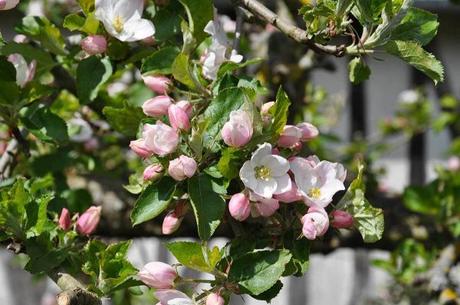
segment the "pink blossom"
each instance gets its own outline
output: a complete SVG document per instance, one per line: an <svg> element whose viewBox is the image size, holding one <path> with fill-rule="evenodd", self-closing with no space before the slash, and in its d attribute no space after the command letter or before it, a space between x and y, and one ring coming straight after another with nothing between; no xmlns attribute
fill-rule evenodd
<svg viewBox="0 0 460 305"><path fill-rule="evenodd" d="M177 102L176 105L182 109L186 113L189 118L192 116L193 111L193 107L191 103L189 101L185 100L181 100Z"/></svg>
<svg viewBox="0 0 460 305"><path fill-rule="evenodd" d="M458 171L460 168L460 158L456 156L453 156L448 159L448 165L447 165L449 170L454 171Z"/></svg>
<svg viewBox="0 0 460 305"><path fill-rule="evenodd" d="M274 198L282 202L286 203L290 203L302 200L302 195L299 191L294 181L292 181L291 186L291 188L287 191L283 193L275 195L274 194Z"/></svg>
<svg viewBox="0 0 460 305"><path fill-rule="evenodd" d="M188 131L190 128L190 121L188 116L184 110L180 107L178 105L172 104L171 104L168 109L168 117L171 125L174 129Z"/></svg>
<svg viewBox="0 0 460 305"><path fill-rule="evenodd" d="M8 61L12 63L16 70L16 81L17 85L23 88L30 82L32 81L35 75L37 63L36 60L32 60L29 65L25 59L20 53L15 53L8 56Z"/></svg>
<svg viewBox="0 0 460 305"><path fill-rule="evenodd" d="M244 194L242 193L237 193L239 194L234 194L230 199L228 208L230 213L232 217L239 221L243 221L246 220L249 216L251 211L250 206L249 198Z"/></svg>
<svg viewBox="0 0 460 305"><path fill-rule="evenodd" d="M193 302L187 295L180 291L172 289L157 289L154 294L156 299L160 301L159 305L170 305L174 304L187 305L191 305L195 304Z"/></svg>
<svg viewBox="0 0 460 305"><path fill-rule="evenodd" d="M154 181L161 177L163 170L163 166L162 168L161 164L152 164L145 168L144 172L143 173L143 180L146 181Z"/></svg>
<svg viewBox="0 0 460 305"><path fill-rule="evenodd" d="M0 10L9 10L14 8L18 5L19 1L20 0L0 0Z"/></svg>
<svg viewBox="0 0 460 305"><path fill-rule="evenodd" d="M195 173L197 169L197 164L195 160L194 159L184 155L181 155L181 156L175 159L170 161L168 169L168 173L171 177L177 181L181 181L186 179L187 178L191 178Z"/></svg>
<svg viewBox="0 0 460 305"><path fill-rule="evenodd" d="M164 156L169 154L175 151L179 143L179 136L175 130L171 127L165 124L158 120L156 124L145 124L144 129L143 135L145 140L145 146L154 153L160 156Z"/></svg>
<svg viewBox="0 0 460 305"><path fill-rule="evenodd" d="M76 223L76 228L78 232L85 235L89 235L93 233L95 231L100 220L101 212L101 207L92 206L86 210L78 219Z"/></svg>
<svg viewBox="0 0 460 305"><path fill-rule="evenodd" d="M305 122L298 124L295 126L298 127L301 131L302 135L301 137L301 141L307 141L316 138L319 134L319 130L313 125L309 123Z"/></svg>
<svg viewBox="0 0 460 305"><path fill-rule="evenodd" d="M92 35L87 37L80 42L80 44L83 50L90 55L102 54L103 53L107 50L107 42L104 36L100 35Z"/></svg>
<svg viewBox="0 0 460 305"><path fill-rule="evenodd" d="M225 303L225 301L221 295L216 293L212 293L208 295L206 299L206 305L224 305Z"/></svg>
<svg viewBox="0 0 460 305"><path fill-rule="evenodd" d="M248 114L248 113L242 110L239 110L230 112L230 117L229 121L225 123L221 131L221 135L224 141L228 146L235 147L241 147L245 145L250 141L253 134L253 128L251 119Z"/></svg>
<svg viewBox="0 0 460 305"><path fill-rule="evenodd" d="M317 207L310 207L306 215L303 216L301 220L303 225L302 231L304 236L309 240L313 240L320 236L324 235L327 231L329 226L329 220L328 216L326 212L323 208Z"/></svg>
<svg viewBox="0 0 460 305"><path fill-rule="evenodd" d="M66 231L70 228L71 224L71 219L69 210L65 208L63 208L60 215L58 223L60 228Z"/></svg>
<svg viewBox="0 0 460 305"><path fill-rule="evenodd" d="M154 76L148 75L142 77L145 84L147 86L153 91L157 93L158 94L163 94L161 95L167 94L171 91L172 83L172 81L168 78L164 76Z"/></svg>
<svg viewBox="0 0 460 305"><path fill-rule="evenodd" d="M169 235L173 233L179 228L182 221L187 212L188 208L187 202L185 201L179 201L174 210L171 210L165 217L162 224L162 233L165 235Z"/></svg>
<svg viewBox="0 0 460 305"><path fill-rule="evenodd" d="M353 226L353 217L347 212L340 210L336 210L331 213L331 215L333 218L331 224L334 228L342 229L343 228L345 229Z"/></svg>
<svg viewBox="0 0 460 305"><path fill-rule="evenodd" d="M261 106L261 110L260 112L264 123L267 124L271 121L272 117L271 113L270 115L270 110L275 104L274 100L269 102L265 103Z"/></svg>
<svg viewBox="0 0 460 305"><path fill-rule="evenodd" d="M282 133L278 141L278 146L286 148L291 148L294 146L301 140L302 136L302 131L298 127L291 125L286 125L284 128Z"/></svg>
<svg viewBox="0 0 460 305"><path fill-rule="evenodd" d="M138 140L131 141L129 145L132 150L139 156L143 158L146 158L152 155L153 153L153 151L148 148L147 147L144 139L136 139Z"/></svg>
<svg viewBox="0 0 460 305"><path fill-rule="evenodd" d="M250 195L250 200L254 202L252 208L251 213L253 217L258 217L260 216L265 217L269 217L273 215L279 208L279 201L275 199L271 198L267 198L260 196L253 192L251 192Z"/></svg>
<svg viewBox="0 0 460 305"><path fill-rule="evenodd" d="M158 289L168 289L174 287L174 282L178 275L175 269L171 266L162 262L155 261L157 262L151 262L145 265L138 273L138 275L141 281L150 287Z"/></svg>
<svg viewBox="0 0 460 305"><path fill-rule="evenodd" d="M142 107L143 111L146 115L153 117L159 117L163 115L167 115L168 113L168 109L172 102L171 98L165 95L161 95L150 99L149 99L143 103Z"/></svg>

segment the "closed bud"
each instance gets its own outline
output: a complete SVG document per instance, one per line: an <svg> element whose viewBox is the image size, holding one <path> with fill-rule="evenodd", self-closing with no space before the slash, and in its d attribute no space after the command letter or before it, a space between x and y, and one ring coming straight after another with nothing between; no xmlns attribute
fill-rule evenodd
<svg viewBox="0 0 460 305"><path fill-rule="evenodd" d="M305 122L298 124L295 126L298 127L301 131L302 136L301 137L301 141L307 141L316 138L319 134L319 130L313 125L309 123Z"/></svg>
<svg viewBox="0 0 460 305"><path fill-rule="evenodd" d="M271 102L264 103L261 107L261 112L260 110L261 116L263 121L265 125L269 124L272 118L272 116L270 113L270 109L274 106L275 102L271 101Z"/></svg>
<svg viewBox="0 0 460 305"><path fill-rule="evenodd" d="M146 86L148 86L150 89L158 94L164 95L170 92L171 90L172 85L172 81L168 78L164 76L156 76L146 75L148 76L143 76L142 78Z"/></svg>
<svg viewBox="0 0 460 305"><path fill-rule="evenodd" d="M168 289L174 287L174 282L178 275L175 269L171 266L162 262L156 262L151 262L145 265L138 273L139 279L144 283L150 287L158 289Z"/></svg>
<svg viewBox="0 0 460 305"><path fill-rule="evenodd" d="M168 113L168 109L172 102L170 97L164 95L160 95L150 99L144 102L142 106L143 112L147 115L153 117L159 117L163 115L167 115Z"/></svg>
<svg viewBox="0 0 460 305"><path fill-rule="evenodd" d="M0 10L9 10L14 8L18 5L19 1L20 0L0 0Z"/></svg>
<svg viewBox="0 0 460 305"><path fill-rule="evenodd" d="M176 105L181 108L181 109L185 111L185 112L189 118L192 116L193 112L193 107L191 103L189 101L185 100L181 100L177 102Z"/></svg>
<svg viewBox="0 0 460 305"><path fill-rule="evenodd" d="M131 149L132 150L139 156L143 158L146 158L152 155L153 153L146 145L144 139L136 139L138 140L131 141L129 145Z"/></svg>
<svg viewBox="0 0 460 305"><path fill-rule="evenodd" d="M107 48L107 42L104 36L100 35L92 35L87 37L80 42L80 45L83 50L90 55L102 54L102 53L106 52Z"/></svg>
<svg viewBox="0 0 460 305"><path fill-rule="evenodd" d="M163 171L163 167L159 164L152 164L145 168L144 172L143 173L143 177L144 181L154 181L161 177Z"/></svg>
<svg viewBox="0 0 460 305"><path fill-rule="evenodd" d="M336 210L331 213L331 215L333 218L331 224L334 228L340 229L344 229L351 228L353 225L353 216L348 213L344 211L340 210Z"/></svg>
<svg viewBox="0 0 460 305"><path fill-rule="evenodd" d="M251 119L248 114L248 113L242 110L239 110L230 112L230 117L229 121L225 123L221 131L221 135L224 141L228 146L235 147L241 147L247 144L251 140L253 133L253 128Z"/></svg>
<svg viewBox="0 0 460 305"><path fill-rule="evenodd" d="M186 179L187 178L191 178L195 173L197 169L197 164L195 160L187 156L183 155L181 155L181 156L175 159L170 161L168 169L168 173L171 177L177 181L181 181Z"/></svg>
<svg viewBox="0 0 460 305"><path fill-rule="evenodd" d="M173 104L171 104L168 109L168 117L171 125L174 129L188 131L190 128L190 121L188 116L184 110L177 105Z"/></svg>
<svg viewBox="0 0 460 305"><path fill-rule="evenodd" d="M239 193L232 196L229 203L229 211L232 217L237 220L239 221L243 221L247 219L249 217L251 209L250 208L250 203L249 199L246 195L242 193Z"/></svg>
<svg viewBox="0 0 460 305"><path fill-rule="evenodd" d="M179 217L175 211L176 210L172 210L164 217L162 225L162 233L165 235L169 235L175 232L179 228L181 223L183 219L183 217Z"/></svg>
<svg viewBox="0 0 460 305"><path fill-rule="evenodd" d="M76 224L76 228L79 233L85 235L89 235L93 233L95 231L100 220L101 212L102 207L99 207L93 206L88 209L80 216L79 217Z"/></svg>
<svg viewBox="0 0 460 305"><path fill-rule="evenodd" d="M225 303L225 301L221 295L216 293L212 293L208 295L206 299L206 305L224 305Z"/></svg>
<svg viewBox="0 0 460 305"><path fill-rule="evenodd" d="M307 239L312 240L316 239L316 238L325 234L329 226L329 218L325 210L319 207L314 206L308 209L307 214L302 217L302 222L303 226L302 230L303 234Z"/></svg>
<svg viewBox="0 0 460 305"><path fill-rule="evenodd" d="M297 127L292 125L286 125L284 128L282 133L278 141L278 146L286 148L291 148L295 146L301 139L302 135L302 131Z"/></svg>
<svg viewBox="0 0 460 305"><path fill-rule="evenodd" d="M71 224L71 220L70 213L67 208L63 208L60 215L58 223L60 228L66 231L70 228Z"/></svg>

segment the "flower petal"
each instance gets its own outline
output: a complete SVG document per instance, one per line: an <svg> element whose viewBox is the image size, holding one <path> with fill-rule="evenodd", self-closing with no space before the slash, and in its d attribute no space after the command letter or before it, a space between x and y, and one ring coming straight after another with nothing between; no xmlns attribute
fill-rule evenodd
<svg viewBox="0 0 460 305"><path fill-rule="evenodd" d="M284 158L280 156L276 155L268 155L262 158L264 159L260 162L271 169L271 174L273 177L277 177L285 175L289 170L290 168L289 162Z"/></svg>
<svg viewBox="0 0 460 305"><path fill-rule="evenodd" d="M257 184L252 189L256 194L261 196L265 198L271 198L276 190L277 188L277 181L274 179L270 179L267 181L257 180Z"/></svg>
<svg viewBox="0 0 460 305"><path fill-rule="evenodd" d="M277 183L277 187L274 193L275 194L280 194L289 191L292 187L292 182L288 174L286 174L282 176L276 178Z"/></svg>
<svg viewBox="0 0 460 305"><path fill-rule="evenodd" d="M264 156L271 155L272 147L270 143L265 143L261 145L259 145L259 147L253 154L251 160L252 165L255 167L263 164L264 163L260 163Z"/></svg>

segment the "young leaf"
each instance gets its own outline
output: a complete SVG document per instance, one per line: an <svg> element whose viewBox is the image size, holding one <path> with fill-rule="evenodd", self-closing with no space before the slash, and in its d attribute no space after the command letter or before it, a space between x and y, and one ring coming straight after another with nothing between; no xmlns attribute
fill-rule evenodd
<svg viewBox="0 0 460 305"><path fill-rule="evenodd" d="M389 41L385 46L385 50L389 53L400 58L417 69L424 73L431 78L436 85L440 81L444 81L444 70L441 62L436 59L432 54L424 50L421 45L416 42L410 41Z"/></svg>
<svg viewBox="0 0 460 305"><path fill-rule="evenodd" d="M205 272L212 272L218 259L216 261L215 257L212 262L209 259L215 252L208 249L203 249L199 243L193 242L169 242L166 246L169 251L173 254L180 263L187 267L198 271ZM202 251L207 251L207 257L206 259ZM218 257L220 259L220 253Z"/></svg>
<svg viewBox="0 0 460 305"><path fill-rule="evenodd" d="M135 136L138 130L140 122L145 116L141 108L132 106L127 103L124 103L123 108L118 108L107 106L103 108L103 112L111 126L117 131L128 136Z"/></svg>
<svg viewBox="0 0 460 305"><path fill-rule="evenodd" d="M439 25L439 23L437 19L437 15L421 9L412 7L399 25L393 30L391 37L392 40L410 41L417 41L423 46L427 44L436 36Z"/></svg>
<svg viewBox="0 0 460 305"><path fill-rule="evenodd" d="M206 174L199 174L188 180L188 189L198 228L199 237L203 240L208 240L213 234L219 225L224 214L226 205L222 197L214 191L212 178Z"/></svg>
<svg viewBox="0 0 460 305"><path fill-rule="evenodd" d="M160 181L147 187L142 193L136 202L133 210L131 214L131 219L134 226L139 224L150 220L156 217L160 214L166 209L172 198L176 188L176 182L172 178L168 177L163 177Z"/></svg>
<svg viewBox="0 0 460 305"><path fill-rule="evenodd" d="M54 143L59 142L65 142L69 139L68 135L67 126L66 122L58 116L50 111L48 107L41 107L37 104L33 105L33 106L26 108L22 115L21 120L25 127L33 134L38 138L43 141Z"/></svg>
<svg viewBox="0 0 460 305"><path fill-rule="evenodd" d="M92 101L96 98L102 85L109 79L112 74L112 66L108 57L101 59L96 56L92 56L87 58L80 62L77 68L77 93L79 97L82 104L87 104Z"/></svg>
<svg viewBox="0 0 460 305"><path fill-rule="evenodd" d="M189 27L191 30L195 39L196 45L200 44L203 41L207 34L203 31L206 25L209 21L213 19L213 2L210 0L179 0L184 6L186 10L189 22Z"/></svg>
<svg viewBox="0 0 460 305"><path fill-rule="evenodd" d="M180 82L187 86L192 90L196 90L197 86L195 82L194 77L192 74L190 63L189 56L181 52L175 59L171 67L171 71L175 79Z"/></svg>
<svg viewBox="0 0 460 305"><path fill-rule="evenodd" d="M350 61L348 68L349 68L349 77L350 81L354 84L358 84L368 79L371 73L370 69L361 58L357 57Z"/></svg>
<svg viewBox="0 0 460 305"><path fill-rule="evenodd" d="M273 122L271 126L271 133L273 138L277 139L282 132L287 122L288 113L291 102L285 91L280 87L277 93L275 105L271 108L271 112L273 116Z"/></svg>
<svg viewBox="0 0 460 305"><path fill-rule="evenodd" d="M265 292L274 286L278 281L284 272L286 266L292 257L288 250L264 250L243 255L233 261L229 274L229 280L237 284L245 291L252 295L259 295Z"/></svg>
<svg viewBox="0 0 460 305"><path fill-rule="evenodd" d="M153 53L148 57L147 57L142 65L141 69L142 73L157 74L172 74L172 65L176 58L179 54L180 50L176 47L169 46L159 50Z"/></svg>

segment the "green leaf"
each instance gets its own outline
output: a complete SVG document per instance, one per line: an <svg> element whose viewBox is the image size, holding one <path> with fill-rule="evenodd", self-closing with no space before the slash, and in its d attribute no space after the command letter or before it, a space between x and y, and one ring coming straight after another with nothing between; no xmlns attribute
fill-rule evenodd
<svg viewBox="0 0 460 305"><path fill-rule="evenodd" d="M439 184L435 181L426 186L410 186L404 190L403 199L404 205L410 210L417 213L434 216L439 214L441 210L441 201L439 197L438 199L439 192L438 190Z"/></svg>
<svg viewBox="0 0 460 305"><path fill-rule="evenodd" d="M237 284L252 295L259 295L273 287L278 281L284 272L286 266L292 257L288 250L273 250L271 251L265 250L246 254L234 260L229 273L229 280Z"/></svg>
<svg viewBox="0 0 460 305"><path fill-rule="evenodd" d="M271 300L277 296L283 287L283 285L281 281L277 281L271 288L264 292L258 295L252 295L252 297L258 300L264 301L268 303L271 303Z"/></svg>
<svg viewBox="0 0 460 305"><path fill-rule="evenodd" d="M218 79L222 77L227 73L229 73L235 70L241 69L249 65L261 63L264 60L261 58L254 58L241 63L237 63L230 61L224 62L219 68L217 76Z"/></svg>
<svg viewBox="0 0 460 305"><path fill-rule="evenodd" d="M222 197L214 191L212 178L205 174L199 174L188 180L188 190L197 223L199 237L203 240L208 240L213 234L220 224L225 212L226 204Z"/></svg>
<svg viewBox="0 0 460 305"><path fill-rule="evenodd" d="M9 62L5 56L1 56L0 59L0 72L1 70L0 77L0 82L16 82L16 70L14 66L11 62ZM7 55L9 54L4 54Z"/></svg>
<svg viewBox="0 0 460 305"><path fill-rule="evenodd" d="M358 84L368 79L371 73L370 69L362 59L363 58L356 57L349 62L349 77L350 81L354 84Z"/></svg>
<svg viewBox="0 0 460 305"><path fill-rule="evenodd" d="M196 90L197 86L194 76L191 69L190 63L189 56L181 52L175 59L172 65L171 70L173 75L176 80L182 83L187 86L192 90Z"/></svg>
<svg viewBox="0 0 460 305"><path fill-rule="evenodd" d="M148 186L142 193L136 202L133 210L131 214L131 219L134 226L139 224L150 220L156 217L160 214L165 210L172 199L174 193L176 188L176 182L172 178L168 177L163 177L161 180L154 184Z"/></svg>
<svg viewBox="0 0 460 305"><path fill-rule="evenodd" d="M228 179L233 179L238 177L239 172L239 168L241 164L241 160L243 155L242 151L231 147L223 149L221 157L218 162L217 167L222 175Z"/></svg>
<svg viewBox="0 0 460 305"><path fill-rule="evenodd" d="M421 9L412 7L399 25L393 30L391 37L392 40L410 41L415 41L419 42L423 46L427 44L436 36L439 25L439 23L437 19L437 15Z"/></svg>
<svg viewBox="0 0 460 305"><path fill-rule="evenodd" d="M430 53L424 50L417 42L407 41L391 41L385 45L385 50L389 53L400 58L420 71L424 73L431 78L436 85L440 81L444 81L444 70L442 64Z"/></svg>
<svg viewBox="0 0 460 305"><path fill-rule="evenodd" d="M220 258L220 254L217 249L217 257L213 257L216 252L202 247L199 243L193 242L169 242L166 246L169 251L175 256L179 263L183 264L184 266L198 271L205 272L212 272L217 262ZM206 251L206 258L204 255L204 251ZM211 262L210 258L213 258Z"/></svg>
<svg viewBox="0 0 460 305"><path fill-rule="evenodd" d="M63 27L68 29L71 31L76 31L76 30L84 32L88 34L96 34L98 30L99 26L99 21L95 18L94 14L89 14L87 18L84 17L79 14L75 13L76 14L71 14L66 16L63 23Z"/></svg>
<svg viewBox="0 0 460 305"><path fill-rule="evenodd" d="M27 254L30 258L30 259L24 269L31 273L36 274L42 272L46 272L51 270L59 266L66 258L68 253L68 249L61 249L57 248L51 243L49 233L44 233L39 236L28 239L24 242L25 246L27 250Z"/></svg>
<svg viewBox="0 0 460 305"><path fill-rule="evenodd" d="M118 108L107 106L103 108L103 113L107 119L111 127L117 131L128 136L135 136L139 128L142 119L145 118L145 115L140 107L135 107L128 104L124 102L123 108Z"/></svg>
<svg viewBox="0 0 460 305"><path fill-rule="evenodd" d="M285 91L280 87L277 93L276 99L275 103L271 109L271 113L273 117L273 122L271 126L271 134L273 138L277 139L282 132L287 122L289 108L291 104L291 102Z"/></svg>
<svg viewBox="0 0 460 305"><path fill-rule="evenodd" d="M112 66L108 57L101 59L96 56L92 56L87 58L80 62L77 68L77 93L81 103L86 104L92 101L96 98L101 87L108 80L112 74Z"/></svg>
<svg viewBox="0 0 460 305"><path fill-rule="evenodd" d="M78 0L78 3L82 9L85 14L87 15L94 10L95 6L95 0Z"/></svg>
<svg viewBox="0 0 460 305"><path fill-rule="evenodd" d="M25 109L22 113L21 120L25 127L33 134L42 141L54 143L60 143L67 142L69 139L67 129L67 125L65 121L61 118L55 114L51 112L49 108L45 107L36 104L32 106Z"/></svg>
<svg viewBox="0 0 460 305"><path fill-rule="evenodd" d="M210 0L179 0L184 6L187 13L188 18L189 22L189 27L191 30L195 39L197 45L201 43L205 38L207 34L203 31L208 22L213 19L213 2Z"/></svg>
<svg viewBox="0 0 460 305"><path fill-rule="evenodd" d="M145 59L141 69L142 73L155 74L172 74L172 66L174 62L180 51L177 47L170 46L161 49L155 52Z"/></svg>
<svg viewBox="0 0 460 305"><path fill-rule="evenodd" d="M169 5L157 11L153 19L153 22L155 26L155 41L165 41L174 38L174 36L181 33L180 22L181 24L181 15L183 15L183 7L180 3L175 1L171 1Z"/></svg>

